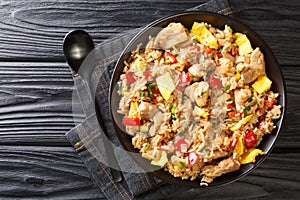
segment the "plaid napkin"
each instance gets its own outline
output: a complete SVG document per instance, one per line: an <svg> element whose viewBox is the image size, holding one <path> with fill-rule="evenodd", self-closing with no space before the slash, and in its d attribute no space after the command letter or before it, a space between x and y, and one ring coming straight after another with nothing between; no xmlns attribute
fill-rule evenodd
<svg viewBox="0 0 300 200"><path fill-rule="evenodd" d="M116 200L123 199L165 199L169 194L178 189L178 186L167 184L158 179L151 174L143 171L122 148L114 130L109 110L109 104L108 100L109 92L109 84L115 64L119 56L125 47L132 38L140 29L137 29L118 36L111 39L98 45L93 52L94 55L89 56L81 66L90 66L79 72L79 76L74 76L75 90L73 94L73 108L75 127L66 133L67 138L79 154L87 168L93 180L107 198ZM204 4L188 9L195 11L208 11L217 12L226 15L232 14L231 8L226 0L212 0ZM119 166L109 166L123 171L123 180L117 183L112 181L110 170L107 164L110 160L105 156L110 153L105 151L105 143L109 142L108 139L113 143L113 148L119 164ZM98 104L102 122L100 127L95 111L94 103ZM108 134L108 138L104 137L103 130Z"/></svg>

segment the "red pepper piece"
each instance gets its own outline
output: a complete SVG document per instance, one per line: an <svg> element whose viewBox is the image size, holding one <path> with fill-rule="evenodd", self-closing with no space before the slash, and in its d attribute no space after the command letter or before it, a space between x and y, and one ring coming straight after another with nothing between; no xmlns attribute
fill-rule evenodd
<svg viewBox="0 0 300 200"><path fill-rule="evenodd" d="M271 101L265 100L264 101L264 105L271 109L273 108L273 103L269 102Z"/></svg>
<svg viewBox="0 0 300 200"><path fill-rule="evenodd" d="M230 140L229 148L233 150L234 150L238 142L238 137L233 137L231 141Z"/></svg>
<svg viewBox="0 0 300 200"><path fill-rule="evenodd" d="M170 65L171 64L177 63L177 60L175 56L170 52L168 52L166 51L163 55L163 57L164 59L169 61Z"/></svg>
<svg viewBox="0 0 300 200"><path fill-rule="evenodd" d="M151 88L153 94L155 94L157 96L161 95L159 90L157 88L153 87L154 88Z"/></svg>
<svg viewBox="0 0 300 200"><path fill-rule="evenodd" d="M185 139L183 138L179 139L174 145L174 147L176 150L181 152L181 146L182 144L186 144L187 146L187 143Z"/></svg>
<svg viewBox="0 0 300 200"><path fill-rule="evenodd" d="M182 91L184 88L184 86L180 85L178 85L177 84L176 89Z"/></svg>
<svg viewBox="0 0 300 200"><path fill-rule="evenodd" d="M209 84L217 89L222 89L223 85L222 87L222 83L220 79L213 76L210 76L209 79Z"/></svg>
<svg viewBox="0 0 300 200"><path fill-rule="evenodd" d="M126 72L125 74L126 80L130 83L134 83L136 80L134 76L134 73L132 72Z"/></svg>
<svg viewBox="0 0 300 200"><path fill-rule="evenodd" d="M198 154L194 152L189 152L188 155L188 163L191 167L192 166L197 163L199 162L200 158Z"/></svg>
<svg viewBox="0 0 300 200"><path fill-rule="evenodd" d="M130 118L125 116L122 121L123 124L127 126L140 126L140 119L138 118Z"/></svg>
<svg viewBox="0 0 300 200"><path fill-rule="evenodd" d="M158 101L156 97L154 98L152 98L152 100L154 104L158 104Z"/></svg>
<svg viewBox="0 0 300 200"><path fill-rule="evenodd" d="M253 147L257 142L257 138L254 132L252 131L251 131L247 133L244 138L245 141L247 146L249 147Z"/></svg>
<svg viewBox="0 0 300 200"><path fill-rule="evenodd" d="M223 58L223 56L221 52L219 52L218 51L217 56L219 59L222 58Z"/></svg>
<svg viewBox="0 0 300 200"><path fill-rule="evenodd" d="M237 114L240 114L240 112L235 110L236 111L231 111L227 113L228 117L231 118L235 117Z"/></svg>
<svg viewBox="0 0 300 200"><path fill-rule="evenodd" d="M179 79L181 84L189 84L191 80L190 78L190 74L188 73L183 73L179 75Z"/></svg>
<svg viewBox="0 0 300 200"><path fill-rule="evenodd" d="M193 52L200 51L200 46L196 45L192 47L191 47L190 51Z"/></svg>
<svg viewBox="0 0 300 200"><path fill-rule="evenodd" d="M179 82L177 86L176 85L176 89L180 90L181 92L187 84L188 86L191 81L190 74L188 73L183 73L179 75Z"/></svg>
<svg viewBox="0 0 300 200"><path fill-rule="evenodd" d="M234 51L233 52L233 56L238 55L239 52L238 47L235 47Z"/></svg>
<svg viewBox="0 0 300 200"><path fill-rule="evenodd" d="M233 109L233 105L232 104L228 104L227 107L227 109Z"/></svg>
<svg viewBox="0 0 300 200"><path fill-rule="evenodd" d="M152 74L150 70L146 70L143 74L146 80L147 79L148 79Z"/></svg>
<svg viewBox="0 0 300 200"><path fill-rule="evenodd" d="M208 46L204 46L204 51L208 54L210 54L212 52L212 48L211 48Z"/></svg>

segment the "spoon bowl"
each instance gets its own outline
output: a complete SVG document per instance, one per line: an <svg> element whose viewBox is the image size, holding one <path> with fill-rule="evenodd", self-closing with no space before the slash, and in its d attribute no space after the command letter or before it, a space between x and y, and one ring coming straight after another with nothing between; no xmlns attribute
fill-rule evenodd
<svg viewBox="0 0 300 200"><path fill-rule="evenodd" d="M88 54L94 49L94 45L93 41L91 37L88 33L83 30L76 30L69 32L65 37L63 43L63 50L66 60L69 65L74 71L78 72L80 66Z"/></svg>

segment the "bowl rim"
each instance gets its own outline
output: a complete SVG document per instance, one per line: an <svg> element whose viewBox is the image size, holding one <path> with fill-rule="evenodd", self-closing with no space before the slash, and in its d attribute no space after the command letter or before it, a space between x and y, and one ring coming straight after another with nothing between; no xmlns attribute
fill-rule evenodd
<svg viewBox="0 0 300 200"><path fill-rule="evenodd" d="M140 30L130 41L126 46L120 55L115 65L109 87L109 105L110 113L118 138L122 145L125 150L127 150L125 143L121 138L118 130L116 130L116 124L113 116L112 103L112 88L116 75L116 71L119 67L120 63L124 61L123 58L128 52L128 51L136 41L152 27L163 27L158 25L169 20L174 20L174 18L191 15L206 16L210 16L218 18L222 18L230 21L237 26L241 26L243 30L247 30L247 34L249 34L258 40L262 44L258 47L264 47L263 51L267 52L276 64L276 70L280 79L282 90L282 102L280 105L282 106L281 111L281 115L280 120L277 121L277 127L271 133L274 137L273 141L268 145L269 147L268 151L257 161L255 163L245 164L251 166L240 174L235 176L218 184L214 184L213 185L214 181L204 188L218 187L229 184L236 181L245 176L251 172L257 167L269 156L275 145L278 139L282 129L284 122L286 111L287 98L286 97L286 85L282 71L280 65L277 60L274 54L269 46L254 30L237 19L217 13L213 12L205 11L185 11L166 16L158 19L150 23ZM182 180L174 177L170 174L169 178L164 177L158 172L164 169L159 169L161 170L150 172L160 179L168 183L191 187L196 188L203 188L203 186L200 186L199 181ZM138 159L134 157L135 161L140 164ZM122 131L122 134L128 134ZM266 65L266 70L268 68ZM192 184L190 183L195 182ZM196 181L197 185L195 183Z"/></svg>

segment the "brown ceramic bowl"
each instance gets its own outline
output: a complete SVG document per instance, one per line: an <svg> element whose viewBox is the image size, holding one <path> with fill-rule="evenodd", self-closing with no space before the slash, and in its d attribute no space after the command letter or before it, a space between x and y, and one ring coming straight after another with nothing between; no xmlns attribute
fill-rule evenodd
<svg viewBox="0 0 300 200"><path fill-rule="evenodd" d="M155 36L158 32L153 31L152 27L158 27L162 28L167 26L171 22L181 22L186 28L190 29L194 21L203 21L208 23L215 27L223 29L226 24L230 26L235 32L245 33L250 40L253 47L260 47L261 50L265 57L267 75L272 81L272 90L280 94L277 102L282 106L282 116L276 123L277 128L273 130L273 132L264 136L263 140L258 147L266 153L257 159L255 163L251 164L242 165L239 170L226 174L214 179L214 180L208 187L220 186L237 180L250 172L256 167L262 163L265 158L269 155L279 135L280 130L282 126L285 113L286 104L285 83L278 63L274 55L269 47L258 34L242 23L234 19L217 13L193 11L194 12L185 12L163 18L156 21L147 26L132 39L121 55L115 67L115 68L110 86L110 107L113 120L119 139L126 150L132 152L138 153L138 150L134 148L131 142L132 137L127 134L123 130L115 124L120 124L122 116L117 113L120 98L112 88L115 88L124 67L124 61L128 59L132 50L136 49L137 45L140 43L146 44L148 40L149 35ZM162 169L151 172L156 176L163 181L170 183L193 187L201 187L198 181L183 180L174 177L170 174ZM144 159L139 155L133 157L143 168L153 170L153 168L148 160Z"/></svg>

